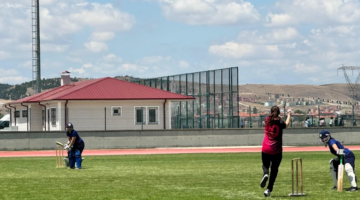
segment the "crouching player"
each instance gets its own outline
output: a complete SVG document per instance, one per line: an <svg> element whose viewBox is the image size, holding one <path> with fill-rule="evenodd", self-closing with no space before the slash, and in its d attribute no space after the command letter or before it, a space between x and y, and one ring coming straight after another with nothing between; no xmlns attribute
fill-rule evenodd
<svg viewBox="0 0 360 200"><path fill-rule="evenodd" d="M66 126L67 130L66 134L68 139L68 144L70 148L68 152L69 161L69 165L70 169L74 169L75 167L75 162L78 169L81 169L82 158L81 156L85 146L84 142L77 132L78 131L73 130L73 124L68 122Z"/></svg>
<svg viewBox="0 0 360 200"><path fill-rule="evenodd" d="M319 136L321 140L325 145L326 148L328 144L331 153L337 156L337 158L331 159L330 162L330 170L334 183L334 188L332 189L337 189L337 170L340 163L340 159L339 152L340 154L340 149L344 149L344 154L345 152L343 164L344 163L345 170L349 179L351 186L350 188L345 191L357 191L358 189L357 184L357 180L356 176L354 172L355 166L355 156L352 151L351 152L348 148L344 148L344 146L338 141L331 137L330 132L326 130L322 130L319 135Z"/></svg>

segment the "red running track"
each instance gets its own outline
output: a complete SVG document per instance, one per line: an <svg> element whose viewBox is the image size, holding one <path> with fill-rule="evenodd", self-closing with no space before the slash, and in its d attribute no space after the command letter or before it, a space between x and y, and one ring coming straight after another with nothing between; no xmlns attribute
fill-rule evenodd
<svg viewBox="0 0 360 200"><path fill-rule="evenodd" d="M197 153L236 153L257 152L261 152L261 147L203 147L197 148L164 148L142 149L117 149L87 150L85 149L83 153L84 156L102 155L138 155L161 154L174 154ZM55 150L42 150L40 151L0 151L0 157L36 157L51 156L55 156ZM284 152L304 152L325 151L329 151L328 147L320 146L310 146L306 147L283 147ZM347 146L351 150L360 150L360 146Z"/></svg>

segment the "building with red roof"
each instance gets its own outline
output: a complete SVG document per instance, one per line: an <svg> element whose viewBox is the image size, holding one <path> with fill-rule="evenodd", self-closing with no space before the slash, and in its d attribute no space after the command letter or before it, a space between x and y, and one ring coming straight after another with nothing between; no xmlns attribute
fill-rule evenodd
<svg viewBox="0 0 360 200"><path fill-rule="evenodd" d="M12 102L7 103L3 106L10 110L11 116L11 126L16 127L20 131L54 131L65 130L65 126L67 122L72 122L75 130L122 130L145 129L171 129L171 102L187 101L195 99L195 98L158 89L109 77L89 80L80 82L70 83L69 75L62 75L61 86Z"/></svg>

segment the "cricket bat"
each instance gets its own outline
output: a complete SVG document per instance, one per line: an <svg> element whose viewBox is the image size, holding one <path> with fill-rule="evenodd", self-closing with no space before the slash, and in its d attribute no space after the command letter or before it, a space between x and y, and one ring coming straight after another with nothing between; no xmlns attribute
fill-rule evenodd
<svg viewBox="0 0 360 200"><path fill-rule="evenodd" d="M337 187L337 191L342 191L343 189L343 178L344 170L343 159L343 155L341 155L340 158L340 163L338 167L338 174Z"/></svg>
<svg viewBox="0 0 360 200"><path fill-rule="evenodd" d="M56 141L56 144L60 146L65 146L60 142Z"/></svg>

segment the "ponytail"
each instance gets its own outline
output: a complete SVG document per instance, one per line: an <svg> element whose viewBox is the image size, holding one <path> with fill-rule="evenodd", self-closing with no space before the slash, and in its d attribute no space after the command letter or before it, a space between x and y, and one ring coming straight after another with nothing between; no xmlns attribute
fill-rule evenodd
<svg viewBox="0 0 360 200"><path fill-rule="evenodd" d="M265 126L272 125L274 124L275 118L278 118L281 122L282 120L282 118L280 116L280 110L278 106L273 106L270 111L271 111L271 113L266 119L266 121Z"/></svg>

